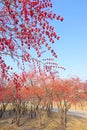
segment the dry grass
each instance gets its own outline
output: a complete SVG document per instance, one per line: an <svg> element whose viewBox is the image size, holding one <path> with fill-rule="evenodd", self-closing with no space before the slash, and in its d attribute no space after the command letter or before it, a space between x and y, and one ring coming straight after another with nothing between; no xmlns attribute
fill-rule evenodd
<svg viewBox="0 0 87 130"><path fill-rule="evenodd" d="M78 103L74 105L73 106L72 104L70 109L77 110L87 110L87 102L81 102L83 103ZM55 102L54 101L54 105L53 103L54 107L58 108L57 107L57 106Z"/></svg>
<svg viewBox="0 0 87 130"><path fill-rule="evenodd" d="M87 130L87 119L85 119L74 117L69 117L69 122L68 123L67 130Z"/></svg>
<svg viewBox="0 0 87 130"><path fill-rule="evenodd" d="M83 102L82 104L78 103L76 105L72 105L71 108L71 109L80 110L87 110L87 102Z"/></svg>
<svg viewBox="0 0 87 130"><path fill-rule="evenodd" d="M38 119L31 119L31 120L26 117L22 118L21 120L20 127L18 127L14 124L10 124L11 119L4 119L0 120L0 130L59 130L59 122L57 113L55 113L50 117L48 118L46 115L43 120L45 121L41 124L43 125L41 125ZM87 119L83 119L71 116L69 116L68 119L67 130L87 130Z"/></svg>

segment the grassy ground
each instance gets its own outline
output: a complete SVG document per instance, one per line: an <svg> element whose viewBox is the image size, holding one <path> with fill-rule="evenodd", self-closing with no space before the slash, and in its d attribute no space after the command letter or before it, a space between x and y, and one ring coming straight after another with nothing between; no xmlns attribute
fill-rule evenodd
<svg viewBox="0 0 87 130"><path fill-rule="evenodd" d="M50 117L49 118L45 116L43 120L44 120L44 123L41 125L38 119L28 119L28 118L27 116L21 119L20 127L18 127L14 124L9 123L11 122L11 118L4 119L0 119L0 130L59 130L59 122L57 113L55 113ZM83 119L71 116L68 116L68 119L67 130L87 130L87 119Z"/></svg>

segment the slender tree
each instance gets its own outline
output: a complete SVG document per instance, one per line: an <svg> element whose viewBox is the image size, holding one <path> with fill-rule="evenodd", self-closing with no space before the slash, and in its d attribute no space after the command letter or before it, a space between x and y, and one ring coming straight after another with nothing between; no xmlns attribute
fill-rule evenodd
<svg viewBox="0 0 87 130"><path fill-rule="evenodd" d="M58 80L54 81L53 88L54 101L56 101L58 109L58 111L60 122L60 130L66 130L67 128L67 120L68 122L67 118L67 114L69 110L70 109L72 104L80 103L83 98L81 84L81 82L79 78L70 78L72 79L63 80L61 79L56 79Z"/></svg>

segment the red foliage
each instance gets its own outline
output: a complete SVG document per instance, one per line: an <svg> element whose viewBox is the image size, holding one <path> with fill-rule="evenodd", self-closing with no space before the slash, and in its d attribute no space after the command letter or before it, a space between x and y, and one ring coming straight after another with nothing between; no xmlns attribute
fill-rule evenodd
<svg viewBox="0 0 87 130"><path fill-rule="evenodd" d="M83 89L81 86L81 83L79 79L80 78L70 78L72 79L64 80L59 79L55 81L54 80L53 89L54 100L57 101L67 101L71 103L72 104L74 104L81 101L82 100L84 100L83 91L82 93Z"/></svg>
<svg viewBox="0 0 87 130"><path fill-rule="evenodd" d="M55 78L55 80L53 80L51 76L48 75L47 77L43 71L41 75L39 75L33 72L29 73L24 72L20 75L14 74L12 78L11 80L10 78L8 85L4 84L6 83L1 83L0 86L0 101L4 101L14 102L14 100L18 99L20 102L20 100L29 101L33 101L31 100L37 101L37 100L41 102L43 104L48 104L52 102L52 101L59 102L67 102L71 104L77 104L75 103L87 100L87 85L86 83L82 83L79 79L80 78L73 78L65 80L59 78ZM46 61L51 60L53 61L53 59L42 59Z"/></svg>

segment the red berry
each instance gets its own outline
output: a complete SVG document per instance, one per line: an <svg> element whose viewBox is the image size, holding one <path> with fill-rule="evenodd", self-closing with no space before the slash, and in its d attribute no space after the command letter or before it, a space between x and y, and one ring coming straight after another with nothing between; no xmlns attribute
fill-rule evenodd
<svg viewBox="0 0 87 130"><path fill-rule="evenodd" d="M14 44L12 44L9 46L9 50L10 48L13 52L14 50Z"/></svg>

